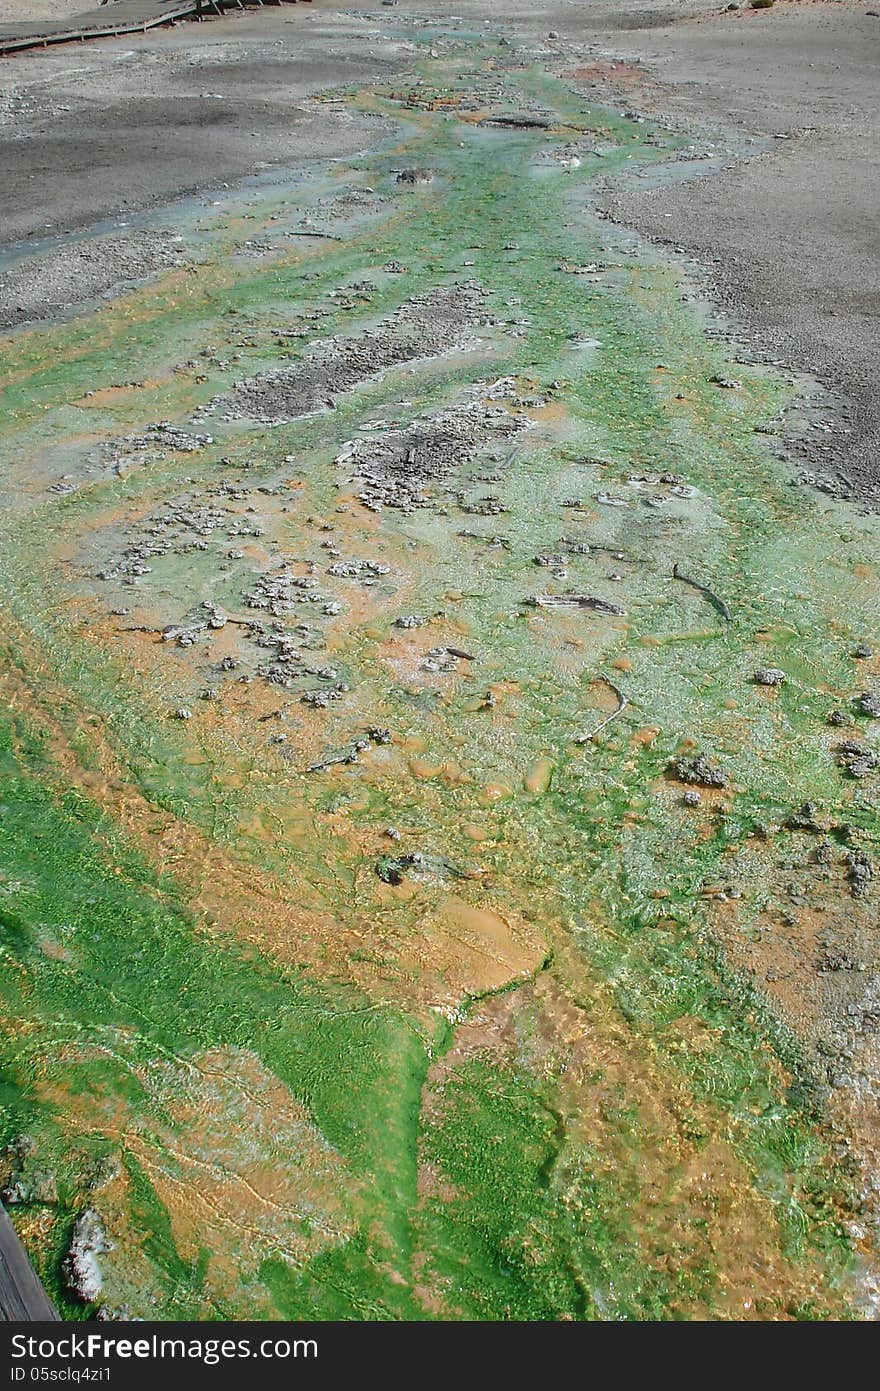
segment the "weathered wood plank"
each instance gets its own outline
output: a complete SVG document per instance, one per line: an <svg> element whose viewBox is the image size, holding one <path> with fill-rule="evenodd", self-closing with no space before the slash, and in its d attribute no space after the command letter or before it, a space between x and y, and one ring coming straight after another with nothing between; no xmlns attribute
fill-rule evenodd
<svg viewBox="0 0 880 1391"><path fill-rule="evenodd" d="M56 1321L59 1317L41 1284L6 1212L0 1204L0 1321Z"/></svg>
<svg viewBox="0 0 880 1391"><path fill-rule="evenodd" d="M173 21L212 13L221 14L224 9L241 8L248 4L261 4L261 0L116 0L111 4L94 7L68 19L12 23L0 25L0 55L10 54L18 50L101 37L110 37L145 31Z"/></svg>

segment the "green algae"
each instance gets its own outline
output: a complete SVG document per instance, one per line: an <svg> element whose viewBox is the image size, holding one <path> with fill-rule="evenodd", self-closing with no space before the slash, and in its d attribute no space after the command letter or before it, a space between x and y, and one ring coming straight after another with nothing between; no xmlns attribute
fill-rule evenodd
<svg viewBox="0 0 880 1391"><path fill-rule="evenodd" d="M95 481L72 497L42 499L4 528L0 563L6 609L28 631L68 706L51 710L83 769L94 766L82 713L99 711L114 752L145 797L250 862L299 877L350 926L415 924L436 895L392 905L329 813L364 831L402 823L455 862L473 859L468 822L485 828L480 866L503 900L574 941L592 980L606 983L633 1045L654 1044L665 1075L692 1098L680 1137L697 1150L721 1130L779 1227L771 1242L821 1288L818 1304L768 1293L765 1312L828 1311L849 1259L811 1061L766 1003L729 969L703 929L700 896L754 829L804 799L818 800L877 837L875 804L843 785L827 749L828 692L852 689L848 639L878 629L878 591L851 578L869 542L840 542L835 516L793 487L755 431L791 399L788 384L740 364L741 391L725 392L710 380L731 366L680 299L681 271L589 215L583 201L596 174L664 157L642 128L582 105L563 84L528 69L504 80L558 112L557 140L585 131L615 147L574 171L538 167L545 137L470 127L441 113L423 117L406 158L430 161L441 191L403 195L341 248L280 256L267 268L229 262L230 241L218 243L184 292L162 283L85 319L7 340L3 446L15 463L83 431L83 411L69 402L120 374L151 377L240 326L255 338L233 373L207 366L207 381L144 388L124 404L85 413L88 431L115 432L203 405L235 376L279 363L274 335L292 313L366 267L396 258L407 270L380 283L366 315L329 310L315 336L359 328L435 283L473 276L489 289L496 316L527 321L519 338L493 332L477 358L433 363L341 396L332 415L268 429L232 427L203 464L183 455L126 480ZM440 1115L420 1106L427 1073L455 1032L405 1004L406 976L382 942L357 957L376 961L394 1005L268 962L196 931L184 886L156 873L88 796L58 787L32 730L20 729L7 746L3 823L7 1015L28 1025L7 1045L4 1134L34 1133L65 1175L64 1200L40 1261L67 1314L78 1312L59 1286L58 1257L85 1189L72 1161L65 1111L38 1099L46 1074L76 1101L96 1087L138 1115L151 1105L129 1063L224 1046L251 1050L293 1092L350 1167L354 1230L346 1240L303 1261L264 1259L256 1277L284 1317L527 1318L683 1317L715 1306L725 1260L697 1218L678 1247L663 1227L633 1220L644 1195L638 1156L664 1144L624 1097L593 1144L570 1140L556 1082L520 1067L457 1062L443 1085ZM344 711L326 718L326 746L344 746L353 729L377 713L402 739L418 736L438 768L453 754L468 778L409 780L364 766L309 780L238 744L236 731L197 732L166 717L187 694L98 646L51 602L58 567L42 538L87 537L102 515L209 482L222 454L251 459L250 479L275 483L282 455L294 454L309 510L332 514L336 476L328 463L345 439L390 402L403 421L452 401L476 376L517 374L541 393L555 380L566 418L519 438L504 479L506 550L451 545L453 520L427 513L381 521L409 574L387 581L385 626L401 604L433 610L449 591L479 668L442 700L390 679L368 621L347 633L341 651L354 688ZM247 1313L247 1292L227 1302L207 1289L204 1253L180 1257L166 1209L133 1153L126 1155L132 1234L144 1233L164 1317ZM626 623L586 618L578 632L522 602L542 584L531 557L557 548L562 527L626 557L612 586L601 553L570 559L569 580L625 602ZM718 754L734 779L732 807L698 841L664 775L684 736ZM629 710L600 743L577 749L571 740L593 721L588 694L597 675L625 656ZM631 490L624 509L594 507L596 491L626 492L627 474L680 473L695 493L654 512ZM309 845L249 837L241 828L265 808L267 760L275 809L303 808L312 823ZM48 1060L58 1040L96 1039L104 1030L132 1033L127 1062ZM469 708L488 681L516 682L513 717L504 731ZM732 608L730 625L671 577L675 562L706 577ZM183 609L202 594L198 556L165 568L163 581ZM532 762L549 751L556 765L550 790L534 798L515 791ZM771 707L749 678L772 655L790 679ZM710 1030L711 1046L671 1045L669 1027L688 1017ZM416 1181L421 1162L437 1167L455 1196L420 1199ZM388 180L401 155L387 150L360 162L354 179ZM288 549L306 541L299 511L279 524ZM563 269L572 258L612 263L593 279ZM551 966L573 1001L593 1007L555 961ZM28 676L33 652L9 650L8 662ZM511 792L487 807L481 789L495 781ZM39 949L41 931L64 944L55 960ZM632 747L636 724L658 730L649 745ZM600 345L587 353L570 345L586 330ZM574 495L587 501L569 520L561 505ZM450 60L422 71L456 80ZM394 111L381 90L367 104ZM413 1295L428 1283L439 1303ZM246 773L230 790L228 768Z"/></svg>
<svg viewBox="0 0 880 1391"><path fill-rule="evenodd" d="M78 1067L68 1056L51 1057L61 1043L87 1046L104 1038L128 1039L127 1054L138 1061L191 1055L207 1045L253 1049L308 1107L325 1136L374 1182L373 1212L388 1207L389 1240L395 1230L394 1213L425 1064L424 1046L404 1019L341 990L314 986L294 973L276 973L231 945L199 938L168 881L157 883L137 854L116 834L104 843L100 810L84 798L53 800L31 768L18 762L6 737L3 774L3 815L0 831L4 895L15 907L4 909L3 1011L28 1027L6 1042L4 1065L3 1139L26 1131L65 1163L69 1202L82 1201L83 1179L76 1171L77 1153L67 1151L79 1095L110 1092L137 1109L144 1097L123 1058ZM155 1233L149 1253L169 1282L177 1279L181 1264L167 1226L157 1231L161 1205L131 1155L125 1156L135 1175L134 1229ZM69 1089L71 1118L39 1098L47 1077ZM37 937L40 932L56 933L68 949L68 959L54 962L41 953ZM58 1295L57 1267L43 1274ZM138 1214L148 1208L152 1216L141 1229ZM193 1292L190 1309L205 1311ZM167 1315L183 1316L172 1300Z"/></svg>

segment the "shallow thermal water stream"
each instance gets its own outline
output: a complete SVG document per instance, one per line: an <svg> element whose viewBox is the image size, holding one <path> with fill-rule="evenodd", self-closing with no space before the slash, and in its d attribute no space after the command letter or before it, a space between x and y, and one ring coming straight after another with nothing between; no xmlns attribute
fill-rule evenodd
<svg viewBox="0 0 880 1391"><path fill-rule="evenodd" d="M371 154L161 216L189 246L190 263L96 308L0 339L4 500L0 566L6 697L0 859L3 950L5 1182L19 1229L68 1317L101 1305L147 1317L481 1318L830 1317L857 1307L859 1153L876 900L864 864L877 837L876 721L862 697L878 679L876 523L798 488L767 446L795 389L712 336L686 296L683 268L590 213L595 180L675 157L676 138L584 103L572 87L493 43L436 30L417 65L421 83L342 94L351 107L406 120ZM91 1250L101 1278L78 1296L62 1263L72 1240ZM836 1087L822 1059L849 1048L851 1080ZM513 112L541 116L537 128L480 123ZM399 182L399 171L426 168L432 181Z"/></svg>

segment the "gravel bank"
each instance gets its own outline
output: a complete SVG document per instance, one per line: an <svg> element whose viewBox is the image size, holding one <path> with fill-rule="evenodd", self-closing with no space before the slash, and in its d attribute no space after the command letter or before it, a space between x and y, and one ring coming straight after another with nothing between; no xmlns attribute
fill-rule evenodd
<svg viewBox="0 0 880 1391"><path fill-rule="evenodd" d="M182 239L170 232L117 233L76 243L30 258L0 275L0 329L48 318L65 309L114 293L155 273L185 264L187 259Z"/></svg>

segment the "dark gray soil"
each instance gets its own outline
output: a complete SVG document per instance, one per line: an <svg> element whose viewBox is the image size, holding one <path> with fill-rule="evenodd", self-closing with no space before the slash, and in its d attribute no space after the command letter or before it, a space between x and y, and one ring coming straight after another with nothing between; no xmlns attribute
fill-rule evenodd
<svg viewBox="0 0 880 1391"><path fill-rule="evenodd" d="M880 21L861 8L838 4L776 5L772 10L715 15L711 22L680 24L614 43L620 55L643 66L655 82L627 90L627 105L657 112L695 134L709 130L718 136L764 137L751 156L689 182L612 193L603 201L614 217L656 240L688 250L711 266L715 298L761 355L811 372L834 394L843 431L800 442L795 452L809 471L832 481L840 495L880 503L880 334L880 245L876 234L878 207L877 149L880 136Z"/></svg>
<svg viewBox="0 0 880 1391"><path fill-rule="evenodd" d="M358 19L320 12L317 5L242 12L200 24L188 23L138 36L26 52L4 60L0 72L0 245L82 228L260 173L269 165L291 166L327 157L344 157L366 147L376 138L377 122L354 122L349 115L308 105L308 98L331 87L379 80L403 66L397 45L372 39Z"/></svg>

